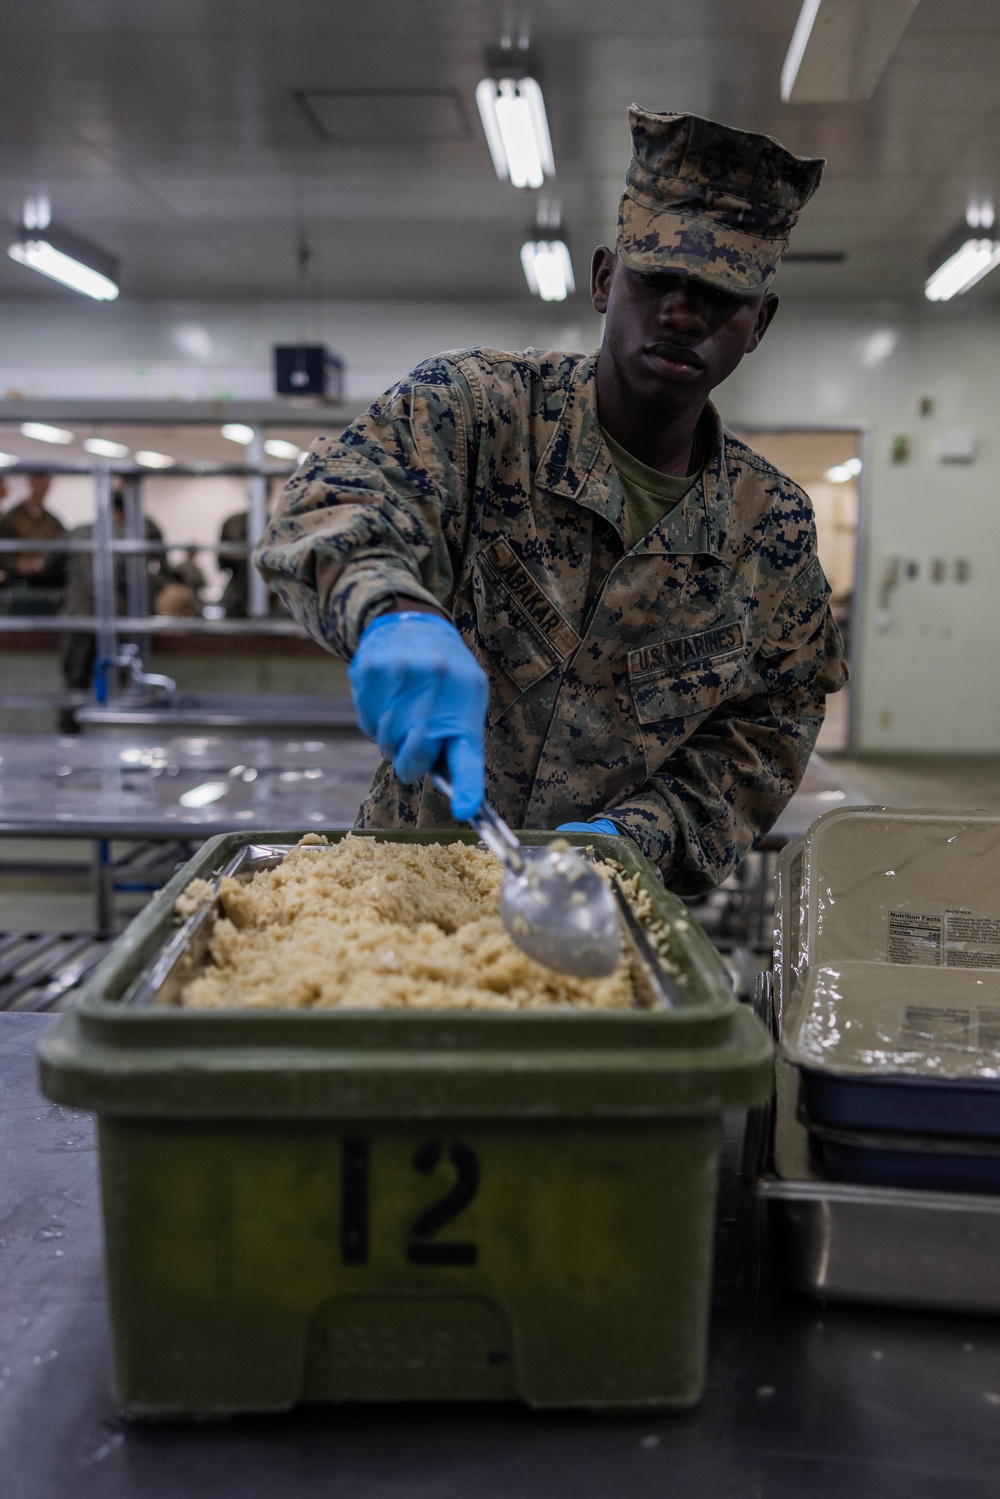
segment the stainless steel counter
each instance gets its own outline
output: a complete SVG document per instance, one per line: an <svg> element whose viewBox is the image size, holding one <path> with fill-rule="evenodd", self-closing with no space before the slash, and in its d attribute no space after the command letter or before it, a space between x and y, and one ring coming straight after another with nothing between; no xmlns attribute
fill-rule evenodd
<svg viewBox="0 0 1000 1499"><path fill-rule="evenodd" d="M288 731L251 736L229 733L181 734L138 729L68 737L12 734L0 736L0 834L142 838L175 837L186 831L205 837L245 825L266 829L304 827L332 830L351 826L379 759L377 748L359 735L346 732L325 736ZM772 848L804 833L815 818L831 808L865 803L820 756L813 756L801 786L766 840Z"/></svg>
<svg viewBox="0 0 1000 1499"><path fill-rule="evenodd" d="M147 839L209 836L244 826L263 829L304 828L329 831L351 827L379 758L378 749L360 736L339 735L334 739L301 736L169 735L106 734L98 736L0 735L0 833L30 836Z"/></svg>
<svg viewBox="0 0 1000 1499"><path fill-rule="evenodd" d="M997 1494L997 1432L1000 1397L1000 1328L995 1320L816 1307L789 1296L739 1173L740 1133L735 1115L727 1120L715 1254L714 1309L707 1389L699 1408L681 1413L534 1412L515 1405L395 1405L319 1407L216 1423L132 1424L117 1414L109 1394L109 1359L93 1124L89 1117L45 1102L36 1091L34 1049L48 1017L0 1014L0 1443L4 1499L307 1499L667 1499L990 1499Z"/></svg>

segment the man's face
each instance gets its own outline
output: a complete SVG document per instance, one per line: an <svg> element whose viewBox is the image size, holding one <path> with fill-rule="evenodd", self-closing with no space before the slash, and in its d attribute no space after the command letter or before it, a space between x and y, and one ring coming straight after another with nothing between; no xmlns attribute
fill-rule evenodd
<svg viewBox="0 0 1000 1499"><path fill-rule="evenodd" d="M37 512L42 511L51 483L51 478L47 475L32 475L29 480L29 492L27 497L30 507Z"/></svg>
<svg viewBox="0 0 1000 1499"><path fill-rule="evenodd" d="M626 268L612 251L602 246L594 254L592 292L594 309L607 315L602 349L610 356L619 382L640 402L670 408L704 404L711 391L731 374L745 354L756 348L776 311L778 299L772 293L745 300L676 271L643 274Z"/></svg>

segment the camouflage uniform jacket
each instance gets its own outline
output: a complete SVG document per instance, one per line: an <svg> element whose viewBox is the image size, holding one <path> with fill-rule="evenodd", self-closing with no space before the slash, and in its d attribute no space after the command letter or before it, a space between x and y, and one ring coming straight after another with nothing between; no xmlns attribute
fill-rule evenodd
<svg viewBox="0 0 1000 1499"><path fill-rule="evenodd" d="M336 439L319 439L290 483L255 553L263 574L312 636L346 659L353 654L364 626L401 594L443 605L491 679L486 738L487 796L513 827L555 828L562 821L607 815L658 865L672 888L690 893L717 885L771 825L801 778L824 714L824 697L846 681L842 644L828 607L829 589L817 558L814 518L807 495L725 429L711 406L710 457L699 481L650 533L632 545L621 486L598 425L595 355L510 354L479 348L425 361ZM362 827L449 826L448 805L429 783L404 786L383 761L359 816Z"/></svg>
<svg viewBox="0 0 1000 1499"><path fill-rule="evenodd" d="M55 541L66 535L66 529L58 518L45 508L35 514L23 500L0 516L0 540ZM23 553L0 553L0 578L9 573L16 576L22 563L37 564L37 570L31 574L28 580L33 586L41 588L58 588L63 584L66 570L66 557L58 553L34 553L27 551Z"/></svg>

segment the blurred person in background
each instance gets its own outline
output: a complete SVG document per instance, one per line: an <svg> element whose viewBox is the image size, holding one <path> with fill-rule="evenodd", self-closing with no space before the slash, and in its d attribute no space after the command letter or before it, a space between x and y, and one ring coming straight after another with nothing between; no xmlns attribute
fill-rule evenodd
<svg viewBox="0 0 1000 1499"><path fill-rule="evenodd" d="M202 591L206 586L207 580L196 560L197 548L192 546L182 550L180 561L170 563L169 578L156 596L156 610L158 614L182 618L197 618L203 616Z"/></svg>
<svg viewBox="0 0 1000 1499"><path fill-rule="evenodd" d="M54 614L58 610L67 572L67 558L63 553L26 551L0 553L0 582L9 596L9 607L15 612ZM44 504L51 486L51 475L38 472L30 474L28 496L0 516L0 539L7 541L46 542L61 540L67 533L62 523Z"/></svg>
<svg viewBox="0 0 1000 1499"><path fill-rule="evenodd" d="M226 618L243 618L249 615L248 557L228 557L223 554L219 558L220 567L229 570L230 576L220 602ZM225 518L220 529L220 542L224 544L247 544L247 513L244 509ZM282 615L286 612L278 596L269 589L269 614ZM271 492L269 487L268 506L270 510Z"/></svg>
<svg viewBox="0 0 1000 1499"><path fill-rule="evenodd" d="M200 603L200 596L207 583L205 575L197 561L197 547L189 546L183 550L182 558L179 563L172 564L172 571L178 582L189 588L196 596Z"/></svg>
<svg viewBox="0 0 1000 1499"><path fill-rule="evenodd" d="M229 577L220 603L227 617L246 617L248 610L248 562L246 557L227 556L223 554L219 558L220 567L229 571ZM224 544L245 544L247 540L247 511L240 511L225 518L220 529L219 541Z"/></svg>

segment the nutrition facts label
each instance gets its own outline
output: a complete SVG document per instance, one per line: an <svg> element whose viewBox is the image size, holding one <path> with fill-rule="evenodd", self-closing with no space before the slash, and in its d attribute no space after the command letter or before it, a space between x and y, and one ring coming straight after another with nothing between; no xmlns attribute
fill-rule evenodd
<svg viewBox="0 0 1000 1499"><path fill-rule="evenodd" d="M887 956L890 963L926 966L941 966L953 968L1000 969L1000 917L977 914L966 908L955 908L938 912L893 910L888 911Z"/></svg>
<svg viewBox="0 0 1000 1499"><path fill-rule="evenodd" d="M888 960L893 963L929 966L940 966L942 962L943 921L941 916L891 910L888 914Z"/></svg>

